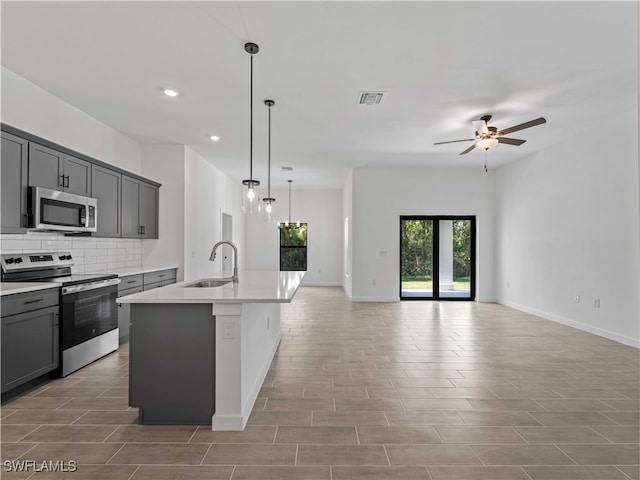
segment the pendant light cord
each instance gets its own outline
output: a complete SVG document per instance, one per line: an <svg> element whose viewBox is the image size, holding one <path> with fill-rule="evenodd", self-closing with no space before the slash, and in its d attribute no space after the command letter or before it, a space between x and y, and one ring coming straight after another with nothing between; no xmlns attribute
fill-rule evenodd
<svg viewBox="0 0 640 480"><path fill-rule="evenodd" d="M291 223L291 183L292 181L290 180L288 181L289 185L289 200L288 219L288 223Z"/></svg>
<svg viewBox="0 0 640 480"><path fill-rule="evenodd" d="M269 106L268 111L268 166L268 198L271 198L270 189L270 171L271 137L271 106Z"/></svg>
<svg viewBox="0 0 640 480"><path fill-rule="evenodd" d="M252 162L253 140L253 55L250 55L250 180L253 181L252 170ZM249 188L251 188L254 186L250 183Z"/></svg>

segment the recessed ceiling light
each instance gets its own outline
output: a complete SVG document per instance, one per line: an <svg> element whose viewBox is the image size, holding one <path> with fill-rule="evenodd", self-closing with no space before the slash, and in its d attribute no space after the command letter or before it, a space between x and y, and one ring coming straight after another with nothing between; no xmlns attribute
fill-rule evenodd
<svg viewBox="0 0 640 480"><path fill-rule="evenodd" d="M179 95L179 92L175 90L167 88L168 89L164 89L163 92L164 94L170 97L175 97Z"/></svg>
<svg viewBox="0 0 640 480"><path fill-rule="evenodd" d="M220 140L220 137L215 135L210 135L209 137L211 141L216 142Z"/></svg>

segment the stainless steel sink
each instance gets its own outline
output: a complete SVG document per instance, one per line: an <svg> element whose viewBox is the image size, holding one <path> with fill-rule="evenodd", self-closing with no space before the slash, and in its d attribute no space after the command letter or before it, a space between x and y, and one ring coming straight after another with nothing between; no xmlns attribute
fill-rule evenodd
<svg viewBox="0 0 640 480"><path fill-rule="evenodd" d="M190 288L194 287L199 288L212 288L222 286L232 282L232 279L203 279L196 282L189 284L184 285L183 288Z"/></svg>

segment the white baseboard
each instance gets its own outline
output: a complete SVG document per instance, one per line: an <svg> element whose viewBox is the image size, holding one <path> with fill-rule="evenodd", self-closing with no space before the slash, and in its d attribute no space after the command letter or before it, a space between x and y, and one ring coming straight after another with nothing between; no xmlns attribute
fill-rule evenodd
<svg viewBox="0 0 640 480"><path fill-rule="evenodd" d="M345 293L349 300L352 301L352 294L350 290L343 284L342 286Z"/></svg>
<svg viewBox="0 0 640 480"><path fill-rule="evenodd" d="M502 299L496 299L494 302L502 305L534 315L558 323L590 333L636 348L640 348L640 340L613 332L608 330L590 325L571 319L554 314Z"/></svg>
<svg viewBox="0 0 640 480"><path fill-rule="evenodd" d="M378 302L378 303L382 302L386 303L391 302L399 302L401 298L397 297L355 297L351 296L350 299L353 302Z"/></svg>

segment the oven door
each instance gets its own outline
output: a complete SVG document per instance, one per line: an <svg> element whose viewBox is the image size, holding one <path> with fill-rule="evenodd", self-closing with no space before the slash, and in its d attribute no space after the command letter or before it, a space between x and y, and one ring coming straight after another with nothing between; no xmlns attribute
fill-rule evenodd
<svg viewBox="0 0 640 480"><path fill-rule="evenodd" d="M117 287L118 279L103 281L71 286L62 288L61 350L65 350L112 330L118 327L118 315L116 301L118 293Z"/></svg>

